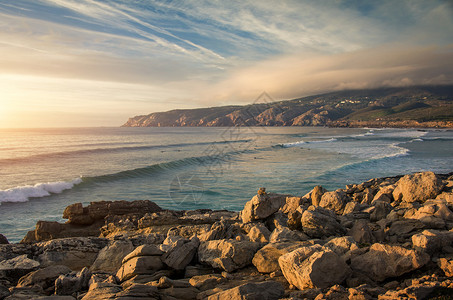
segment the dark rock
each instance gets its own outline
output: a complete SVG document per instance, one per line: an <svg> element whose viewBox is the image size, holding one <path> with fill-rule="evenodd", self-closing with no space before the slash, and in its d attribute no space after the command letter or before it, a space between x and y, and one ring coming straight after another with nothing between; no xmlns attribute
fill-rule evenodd
<svg viewBox="0 0 453 300"><path fill-rule="evenodd" d="M59 265L55 265L51 266L31 272L24 276L20 278L18 282L17 287L22 287L39 285L44 291L48 291L50 295L54 292L55 284L55 280L61 275L68 274L72 270L65 266Z"/></svg>
<svg viewBox="0 0 453 300"><path fill-rule="evenodd" d="M11 259L2 261L0 263L0 279L7 279L15 284L21 277L39 268L40 264L39 262L28 258L27 255L22 255Z"/></svg>
<svg viewBox="0 0 453 300"><path fill-rule="evenodd" d="M8 240L4 235L0 234L0 244L9 244L9 241Z"/></svg>
<svg viewBox="0 0 453 300"><path fill-rule="evenodd" d="M72 272L69 274L64 275L60 275L55 281L55 293L58 295L71 295L75 293L83 291L88 289L88 286L91 275L91 273L87 267L78 272Z"/></svg>

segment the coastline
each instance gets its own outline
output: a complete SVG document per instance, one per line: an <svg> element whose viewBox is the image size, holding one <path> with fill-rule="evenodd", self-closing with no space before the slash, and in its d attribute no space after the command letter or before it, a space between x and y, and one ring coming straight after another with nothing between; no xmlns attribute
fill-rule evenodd
<svg viewBox="0 0 453 300"><path fill-rule="evenodd" d="M129 297L145 299L253 299L258 295L264 299L333 299L356 296L365 299L401 299L413 295L426 295L415 299L427 299L429 295L453 295L453 281L448 277L453 276L453 211L453 173L436 175L430 171L402 176L373 179L333 191L327 191L319 185L303 197L269 193L262 189L238 212L203 209L188 211L164 210L151 201L110 201L93 202L84 208L80 203L69 205L63 213L66 223L40 221L20 244L0 244L0 297L27 297L37 299L53 294L70 299L119 299Z"/></svg>

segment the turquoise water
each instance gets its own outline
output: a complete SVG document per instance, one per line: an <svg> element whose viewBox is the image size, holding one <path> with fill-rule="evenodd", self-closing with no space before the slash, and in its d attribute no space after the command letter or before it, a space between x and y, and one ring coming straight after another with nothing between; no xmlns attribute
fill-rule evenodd
<svg viewBox="0 0 453 300"><path fill-rule="evenodd" d="M258 188L264 186L268 191L303 195L319 184L331 190L352 183L358 183L375 177L390 176L426 170L442 173L453 172L453 130L381 129L342 129L310 127L242 127L238 128L88 128L66 129L0 129L0 232L13 242L20 241L27 231L33 229L38 220L64 221L61 217L65 207L71 203L80 202L87 204L92 201L109 200L134 200L149 199L168 209L186 209L205 208L239 210L256 192Z"/></svg>

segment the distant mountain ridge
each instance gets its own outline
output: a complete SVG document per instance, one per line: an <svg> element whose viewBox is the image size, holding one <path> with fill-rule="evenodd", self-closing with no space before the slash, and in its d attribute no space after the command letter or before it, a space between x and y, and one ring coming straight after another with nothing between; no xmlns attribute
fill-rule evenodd
<svg viewBox="0 0 453 300"><path fill-rule="evenodd" d="M291 100L263 103L258 103L240 106L226 106L192 109L180 109L132 117L122 127L156 127L203 126L207 127L222 126L325 126L348 127L453 127L453 85L444 85L442 86L421 86L386 88L342 91L304 97Z"/></svg>

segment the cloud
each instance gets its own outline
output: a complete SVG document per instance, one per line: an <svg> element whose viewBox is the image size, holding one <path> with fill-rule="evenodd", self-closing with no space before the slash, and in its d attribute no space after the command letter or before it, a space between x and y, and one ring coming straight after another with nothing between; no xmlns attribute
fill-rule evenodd
<svg viewBox="0 0 453 300"><path fill-rule="evenodd" d="M206 93L225 103L231 103L240 99L244 102L250 102L262 92L266 91L276 99L285 99L337 90L374 88L385 86L403 86L423 84L453 84L453 44L445 48L435 47L416 47L410 48L392 45L337 54L321 55L314 53L302 53L295 55L288 55L261 62L254 66L233 71L228 79L219 83Z"/></svg>

